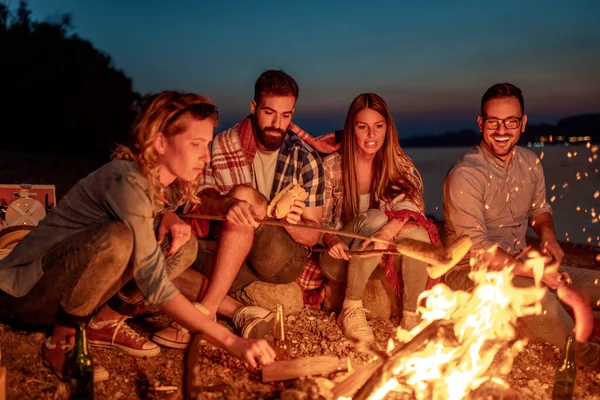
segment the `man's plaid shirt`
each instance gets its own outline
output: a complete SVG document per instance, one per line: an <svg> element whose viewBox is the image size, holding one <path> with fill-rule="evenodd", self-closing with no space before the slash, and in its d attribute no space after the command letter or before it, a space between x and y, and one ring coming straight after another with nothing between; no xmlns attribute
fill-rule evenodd
<svg viewBox="0 0 600 400"><path fill-rule="evenodd" d="M198 192L215 191L222 195L227 194L235 186L243 184L253 186L253 176L252 165L257 149L251 118L247 117L231 128L216 135L212 144L211 155L212 161L198 178L199 185ZM324 173L321 159L317 151L301 140L294 131L288 130L285 140L279 151L273 185L269 200L290 184L299 184L310 194L305 201L307 207L323 206L324 180ZM200 224L193 229L199 237L205 237L208 233L208 229Z"/></svg>

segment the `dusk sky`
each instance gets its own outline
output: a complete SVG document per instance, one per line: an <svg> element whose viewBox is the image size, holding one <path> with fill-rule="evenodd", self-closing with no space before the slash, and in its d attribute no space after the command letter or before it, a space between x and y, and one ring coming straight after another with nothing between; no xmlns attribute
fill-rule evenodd
<svg viewBox="0 0 600 400"><path fill-rule="evenodd" d="M385 98L393 112L402 137L428 133L439 133L463 127L474 128L482 93L494 83L508 81L522 87L530 122L555 122L559 117L600 111L600 0L460 1L419 1L415 0L361 1L216 1L28 0L35 20L44 20L65 13L72 14L75 33L109 55L116 67L132 78L134 89L142 94L168 89L192 91L208 96L219 106L222 118L221 127L226 128L247 114L256 78L264 69L282 69L295 78L301 88L294 120L314 135L342 127L347 109L353 98L362 92L376 92ZM15 10L18 1L7 2Z"/></svg>

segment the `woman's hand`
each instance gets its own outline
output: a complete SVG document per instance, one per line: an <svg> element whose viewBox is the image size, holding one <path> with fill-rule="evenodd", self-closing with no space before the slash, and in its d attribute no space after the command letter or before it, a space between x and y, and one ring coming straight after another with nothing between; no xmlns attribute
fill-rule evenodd
<svg viewBox="0 0 600 400"><path fill-rule="evenodd" d="M392 240L394 235L390 230L386 229L387 224L381 228L374 234L370 237L388 241ZM390 246L386 243L381 243L376 241L368 240L364 240L361 246L360 250L363 251L373 242L373 250L385 250Z"/></svg>
<svg viewBox="0 0 600 400"><path fill-rule="evenodd" d="M259 365L265 365L269 364L275 360L276 356L275 352L268 343L264 340L245 339L238 336L231 346L225 349L232 355L247 362L251 367L255 368Z"/></svg>
<svg viewBox="0 0 600 400"><path fill-rule="evenodd" d="M157 232L157 240L159 244L163 241L167 233L170 233L172 237L171 245L168 251L168 257L174 254L191 238L191 227L184 221L175 214L170 212L163 214Z"/></svg>
<svg viewBox="0 0 600 400"><path fill-rule="evenodd" d="M351 257L346 253L349 249L346 243L340 238L337 236L333 235L332 239L329 240L327 244L328 248L328 254L332 257L338 259L343 259L349 261Z"/></svg>

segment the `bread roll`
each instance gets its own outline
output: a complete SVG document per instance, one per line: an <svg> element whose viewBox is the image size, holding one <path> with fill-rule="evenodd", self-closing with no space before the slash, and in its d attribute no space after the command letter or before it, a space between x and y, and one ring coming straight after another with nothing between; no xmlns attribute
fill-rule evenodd
<svg viewBox="0 0 600 400"><path fill-rule="evenodd" d="M295 200L305 201L308 196L308 194L301 185L294 184L290 184L276 195L271 201L267 211L267 215L279 219L284 218L290 211L291 206L293 205Z"/></svg>

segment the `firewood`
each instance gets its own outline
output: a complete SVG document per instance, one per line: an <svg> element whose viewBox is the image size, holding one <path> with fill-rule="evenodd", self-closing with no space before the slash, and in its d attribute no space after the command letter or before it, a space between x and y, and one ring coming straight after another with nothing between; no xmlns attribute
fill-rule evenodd
<svg viewBox="0 0 600 400"><path fill-rule="evenodd" d="M365 400L375 393L375 391L388 381L393 375L394 368L396 369L398 361L404 357L421 349L434 338L443 338L452 341L456 340L453 329L454 325L453 321L436 320L426 327L408 342L392 350L389 356L374 372L360 389L359 388L352 400Z"/></svg>
<svg viewBox="0 0 600 400"><path fill-rule="evenodd" d="M352 398L359 388L363 386L370 377L374 374L376 370L380 368L383 363L383 359L379 358L366 365L361 365L355 368L353 372L342 381L336 384L332 390L334 400L340 397Z"/></svg>
<svg viewBox="0 0 600 400"><path fill-rule="evenodd" d="M340 358L329 356L317 356L315 357L305 357L281 361L276 361L262 367L262 378L263 382L281 381L303 377L321 375L326 375L338 371L346 371L350 370L350 363L348 358L338 359Z"/></svg>

